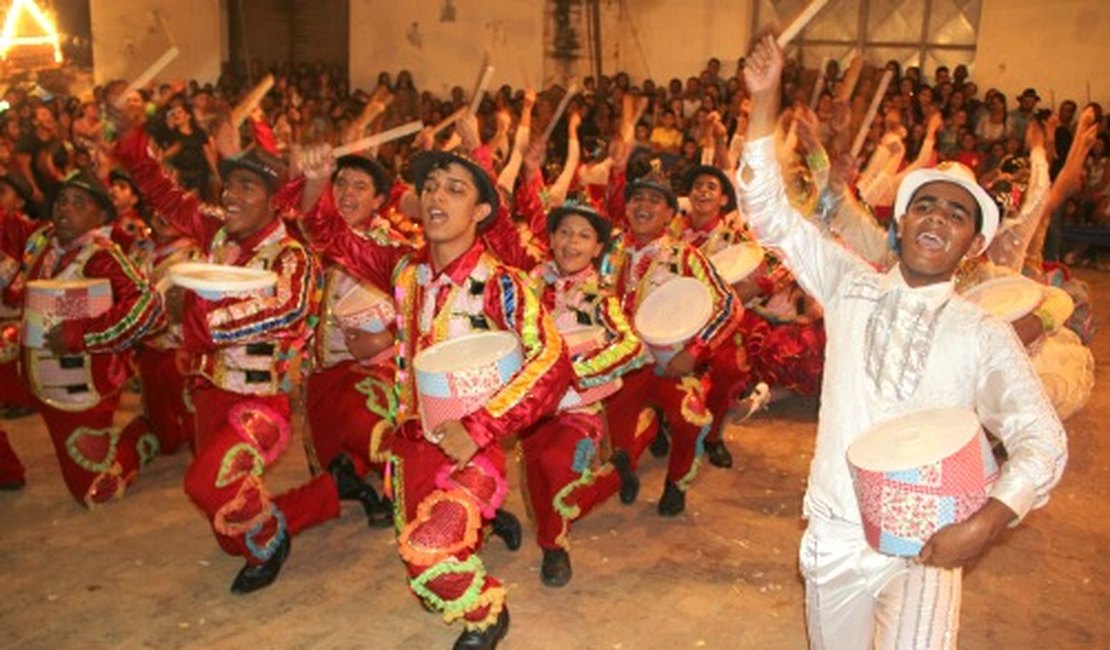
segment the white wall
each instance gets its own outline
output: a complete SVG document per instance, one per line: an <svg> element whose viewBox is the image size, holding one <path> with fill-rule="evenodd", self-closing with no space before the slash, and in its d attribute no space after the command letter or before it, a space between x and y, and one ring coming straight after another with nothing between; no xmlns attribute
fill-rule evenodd
<svg viewBox="0 0 1110 650"><path fill-rule="evenodd" d="M94 77L97 84L119 78L133 79L167 51L172 43L166 36L167 30L173 43L179 47L180 54L156 79L161 81L181 78L215 82L219 75L221 60L226 59L220 0L90 0L93 40ZM160 13L167 28L163 29L158 18Z"/></svg>
<svg viewBox="0 0 1110 650"><path fill-rule="evenodd" d="M1035 87L1042 98L1041 107L1049 107L1050 91L1054 92L1057 104L1065 99L1073 99L1081 105L1087 101L1086 88L1090 82L1092 100L1110 106L1110 75L1106 75L1106 66L1110 59L1110 2L1100 0L983 0L977 56L972 76L979 84L981 93L990 87L996 87L1012 98L1028 87Z"/></svg>
<svg viewBox="0 0 1110 650"><path fill-rule="evenodd" d="M352 88L374 89L379 71L389 71L394 80L399 69L409 69L418 89L446 94L452 86L458 85L470 92L477 78L484 53L488 48L495 71L491 86L495 87L504 83L520 86L526 73L533 84L539 82L543 53L543 28L544 2L539 0L453 0L455 22L441 22L442 1L398 2L394 0L350 0L350 73Z"/></svg>
<svg viewBox="0 0 1110 650"><path fill-rule="evenodd" d="M674 77L685 79L699 74L710 57L718 57L722 64L722 76L729 76L734 72L736 60L747 52L752 16L753 1L749 0L691 0L680 2L669 0L622 0L619 38L618 69L626 71L637 81L650 76L657 82L665 82Z"/></svg>

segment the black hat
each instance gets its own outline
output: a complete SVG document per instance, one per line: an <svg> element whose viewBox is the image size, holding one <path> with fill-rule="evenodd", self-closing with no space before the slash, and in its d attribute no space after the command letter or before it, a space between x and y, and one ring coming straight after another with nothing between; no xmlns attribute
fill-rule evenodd
<svg viewBox="0 0 1110 650"><path fill-rule="evenodd" d="M24 202L24 213L33 218L35 217L35 208L33 200L33 191L30 185L21 175L9 172L0 176L0 183L7 183L13 190Z"/></svg>
<svg viewBox="0 0 1110 650"><path fill-rule="evenodd" d="M737 208L736 194L735 187L726 174L719 167L708 165L697 165L689 170L684 177L683 182L683 189L688 196L692 191L694 183L699 176L706 175L710 175L716 178L722 186L722 192L727 196L727 201L722 211L726 213L733 211Z"/></svg>
<svg viewBox="0 0 1110 650"><path fill-rule="evenodd" d="M284 183L286 176L286 165L281 159L258 147L253 147L223 159L219 163L219 171L221 176L225 181L231 172L236 169L243 169L259 176L264 180L270 193L274 192Z"/></svg>
<svg viewBox="0 0 1110 650"><path fill-rule="evenodd" d="M336 169L330 180L334 183L339 171L348 168L356 169L364 172L372 178L376 194L384 194L389 192L393 181L392 177L382 164L375 159L357 154L350 154L336 158Z"/></svg>
<svg viewBox="0 0 1110 650"><path fill-rule="evenodd" d="M500 207L500 199L492 178L486 170L462 149L458 149L454 151L433 151L423 152L414 157L411 164L415 188L418 194L422 192L424 183L429 173L436 169L441 169L452 163L456 163L466 167L473 177L479 194L479 203L488 203L491 207L490 215L483 221L483 225L495 217Z"/></svg>
<svg viewBox="0 0 1110 650"><path fill-rule="evenodd" d="M87 170L80 170L72 173L64 180L58 194L63 190L70 187L81 189L92 196L107 213L110 219L115 219L117 213L106 187L95 174Z"/></svg>
<svg viewBox="0 0 1110 650"><path fill-rule="evenodd" d="M1019 99L1030 97L1034 99L1039 101L1041 99L1038 94L1034 88L1026 88L1018 98Z"/></svg>
<svg viewBox="0 0 1110 650"><path fill-rule="evenodd" d="M109 184L119 181L126 183L131 189L132 193L138 200L135 208L138 213L145 215L145 206L142 193L137 185L130 175L125 171L121 169L114 169L109 172Z"/></svg>
<svg viewBox="0 0 1110 650"><path fill-rule="evenodd" d="M573 214L583 216L596 231L599 241L603 246L607 246L611 238L612 228L612 223L587 202L579 200L568 200L564 204L549 211L547 219L547 229L549 234L554 233L560 223L565 216Z"/></svg>
<svg viewBox="0 0 1110 650"><path fill-rule="evenodd" d="M657 191L663 194L670 208L677 213L678 207L677 198L671 185L670 181L662 171L660 161L657 159L652 161L652 169L626 185L624 196L625 202L629 201L633 193L638 189L649 189Z"/></svg>

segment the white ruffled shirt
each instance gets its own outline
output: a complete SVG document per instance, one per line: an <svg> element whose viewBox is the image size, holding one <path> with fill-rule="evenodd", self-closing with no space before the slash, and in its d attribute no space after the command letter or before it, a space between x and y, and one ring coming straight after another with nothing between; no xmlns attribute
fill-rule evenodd
<svg viewBox="0 0 1110 650"><path fill-rule="evenodd" d="M974 409L983 425L1003 442L1010 456L990 494L1022 517L1048 500L1049 492L1059 480L1067 460L1066 435L1012 326L987 315L983 310L954 294L951 281L914 289L906 284L898 265L882 274L823 233L790 207L770 137L747 143L737 177L738 194L751 230L761 245L778 250L798 281L824 308L827 344L816 445L805 502L807 513L859 522L860 517L846 456L847 448L855 439L882 421L926 409L956 407Z"/></svg>

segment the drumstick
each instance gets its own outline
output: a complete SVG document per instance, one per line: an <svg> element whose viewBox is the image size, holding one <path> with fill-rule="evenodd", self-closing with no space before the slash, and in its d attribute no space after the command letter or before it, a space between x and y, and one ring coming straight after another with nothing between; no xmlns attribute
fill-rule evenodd
<svg viewBox="0 0 1110 650"><path fill-rule="evenodd" d="M469 107L472 114L476 114L486 90L493 75L494 69L493 65L486 65L476 88Z"/></svg>
<svg viewBox="0 0 1110 650"><path fill-rule="evenodd" d="M458 109L435 125L432 130L431 133L433 137L459 120L469 107L463 107Z"/></svg>
<svg viewBox="0 0 1110 650"><path fill-rule="evenodd" d="M873 97L870 105L863 121L861 124L855 140L850 151L850 155L854 157L858 156L862 148L872 122L878 111L887 89L892 79L893 71L886 70L881 79L878 88Z"/></svg>
<svg viewBox="0 0 1110 650"><path fill-rule="evenodd" d="M334 148L332 153L337 157L347 155L375 147L383 144L421 131L425 127L420 120L415 120L405 124L383 132L362 138Z"/></svg>
<svg viewBox="0 0 1110 650"><path fill-rule="evenodd" d="M255 86L247 95L244 99L237 104L233 110L231 123L234 128L238 128L246 119L254 109L262 100L274 85L274 78L272 74L267 74L260 83Z"/></svg>
<svg viewBox="0 0 1110 650"><path fill-rule="evenodd" d="M777 38L777 43L780 48L785 47L816 15L823 7L827 4L828 0L813 0L780 34Z"/></svg>
<svg viewBox="0 0 1110 650"><path fill-rule="evenodd" d="M573 96L577 91L577 83L573 80L568 87L565 93L552 116L550 121L544 131L541 141L546 141L551 135L557 123L566 109Z"/></svg>
<svg viewBox="0 0 1110 650"><path fill-rule="evenodd" d="M171 62L179 55L179 49L175 46L171 46L165 53L138 76L117 98L115 103L118 108L122 108L126 100L127 95L143 87L148 83Z"/></svg>

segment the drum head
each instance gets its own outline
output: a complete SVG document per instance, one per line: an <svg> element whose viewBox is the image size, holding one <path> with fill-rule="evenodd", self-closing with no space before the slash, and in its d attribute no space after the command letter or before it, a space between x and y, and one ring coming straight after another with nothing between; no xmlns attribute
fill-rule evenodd
<svg viewBox="0 0 1110 650"><path fill-rule="evenodd" d="M634 320L634 329L646 343L656 346L669 346L690 339L708 322L712 312L712 295L701 281L687 277L678 277L657 288L645 298L637 310Z"/></svg>
<svg viewBox="0 0 1110 650"><path fill-rule="evenodd" d="M958 408L924 410L880 423L865 433L850 445L847 452L848 462L857 468L880 473L910 470L942 460L962 449L980 430L979 419L972 410Z"/></svg>
<svg viewBox="0 0 1110 650"><path fill-rule="evenodd" d="M384 301L391 300L383 293L361 285L356 285L335 304L334 312L337 317L343 317L360 313L369 310Z"/></svg>
<svg viewBox="0 0 1110 650"><path fill-rule="evenodd" d="M513 353L520 347L516 337L512 332L499 331L477 333L438 343L417 353L413 361L414 369L427 373L452 373L490 364Z"/></svg>
<svg viewBox="0 0 1110 650"><path fill-rule="evenodd" d="M724 249L711 256L710 260L721 277L727 284L735 284L742 281L760 266L764 258L764 251L759 245L753 242L744 242Z"/></svg>
<svg viewBox="0 0 1110 650"><path fill-rule="evenodd" d="M253 291L274 287L277 282L277 275L270 271L233 266L191 262L178 263L170 268L170 277L175 284L194 291L220 293Z"/></svg>
<svg viewBox="0 0 1110 650"><path fill-rule="evenodd" d="M1008 276L991 280L975 286L962 294L964 298L976 304L991 314L1003 320L1012 322L1032 312L1042 300L1041 285L1021 276Z"/></svg>

